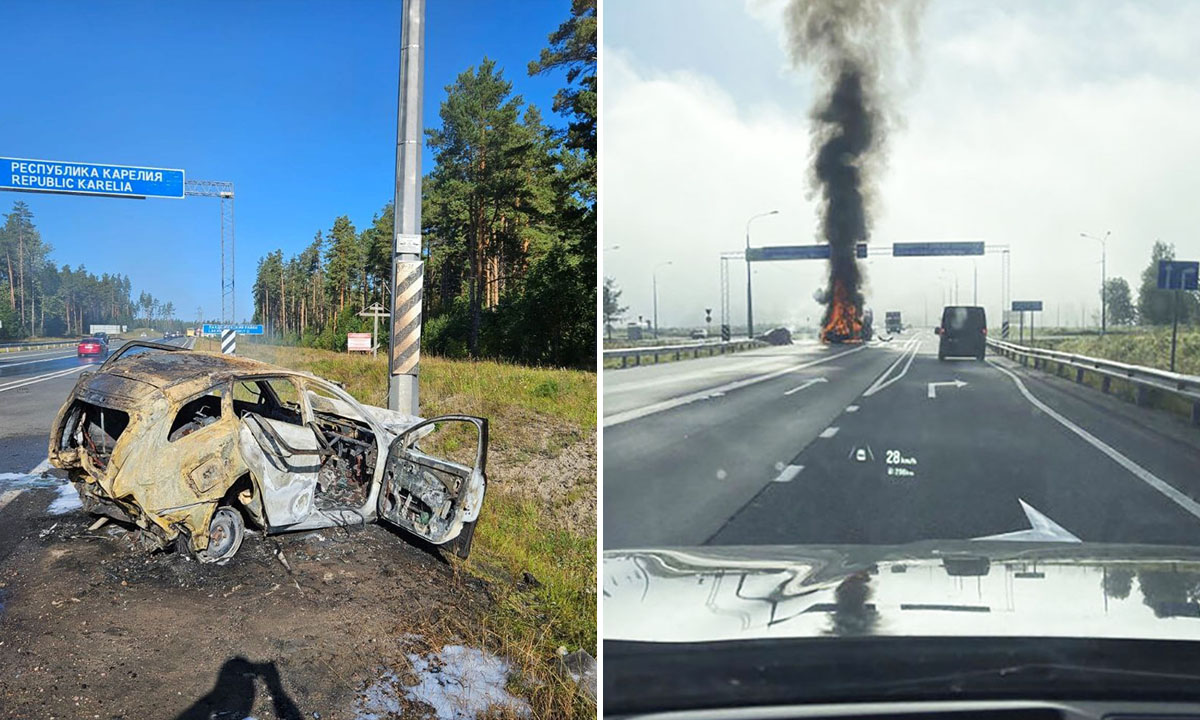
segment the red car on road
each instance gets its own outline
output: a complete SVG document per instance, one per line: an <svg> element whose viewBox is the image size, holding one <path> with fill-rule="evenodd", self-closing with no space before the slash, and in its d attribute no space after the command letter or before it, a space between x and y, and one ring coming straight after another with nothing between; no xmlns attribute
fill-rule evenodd
<svg viewBox="0 0 1200 720"><path fill-rule="evenodd" d="M92 337L81 339L77 346L77 357L82 358L88 356L105 358L108 354L108 345L103 339Z"/></svg>

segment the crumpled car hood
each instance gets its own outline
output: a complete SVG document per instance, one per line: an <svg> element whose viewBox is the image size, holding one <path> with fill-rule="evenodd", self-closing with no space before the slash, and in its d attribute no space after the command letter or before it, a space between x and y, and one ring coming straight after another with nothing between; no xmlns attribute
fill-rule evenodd
<svg viewBox="0 0 1200 720"><path fill-rule="evenodd" d="M903 546L731 547L607 551L602 562L605 640L656 642L693 642L845 636L1038 636L1200 640L1200 548L1129 545L1056 544L956 541L917 543Z"/></svg>

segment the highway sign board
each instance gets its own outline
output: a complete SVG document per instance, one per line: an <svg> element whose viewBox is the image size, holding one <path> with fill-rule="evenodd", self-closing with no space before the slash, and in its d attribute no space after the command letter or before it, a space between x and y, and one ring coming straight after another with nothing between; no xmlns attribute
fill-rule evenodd
<svg viewBox="0 0 1200 720"><path fill-rule="evenodd" d="M154 197L179 199L184 197L184 170L75 162L53 161L0 157L0 190L11 190L140 198Z"/></svg>
<svg viewBox="0 0 1200 720"><path fill-rule="evenodd" d="M1200 289L1198 282L1200 275L1200 262L1194 261L1188 261L1160 260L1158 266L1157 285L1158 289L1173 290L1195 290Z"/></svg>
<svg viewBox="0 0 1200 720"><path fill-rule="evenodd" d="M239 334L252 335L264 335L264 327L262 324L254 325L234 325L212 324L204 324L201 332L205 335L214 335L221 334L223 330L230 329Z"/></svg>
<svg viewBox="0 0 1200 720"><path fill-rule="evenodd" d="M981 241L949 241L947 242L924 242L894 243L892 255L896 257L907 256L957 256L984 255L985 243Z"/></svg>
<svg viewBox="0 0 1200 720"><path fill-rule="evenodd" d="M1034 311L1043 311L1043 305L1042 301L1013 301L1011 309L1015 312Z"/></svg>
<svg viewBox="0 0 1200 720"><path fill-rule="evenodd" d="M831 256L829 244L817 244L815 245L774 246L751 248L746 251L746 260L751 261L801 260L808 259L827 259ZM867 258L867 243L856 243L856 257L861 258Z"/></svg>
<svg viewBox="0 0 1200 720"><path fill-rule="evenodd" d="M372 333L347 333L347 352L373 352L373 342Z"/></svg>

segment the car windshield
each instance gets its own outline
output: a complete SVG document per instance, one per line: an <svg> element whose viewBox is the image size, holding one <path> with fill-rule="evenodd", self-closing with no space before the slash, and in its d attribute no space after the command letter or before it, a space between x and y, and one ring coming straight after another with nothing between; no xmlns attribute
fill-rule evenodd
<svg viewBox="0 0 1200 720"><path fill-rule="evenodd" d="M1200 148L1188 123L1200 94L1200 53L1168 49L1199 16L1186 3L1091 15L1085 3L830 2L718 3L613 1L606 3L605 143L605 186L603 410L604 632L610 640L668 642L890 635L1012 635L1200 639L1200 473L1200 300L1195 285L1200 247L1188 225L1184 186L1196 178Z"/></svg>

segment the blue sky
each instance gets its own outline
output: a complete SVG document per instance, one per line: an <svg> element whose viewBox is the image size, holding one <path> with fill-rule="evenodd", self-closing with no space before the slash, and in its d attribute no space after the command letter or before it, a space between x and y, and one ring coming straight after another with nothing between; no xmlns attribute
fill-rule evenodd
<svg viewBox="0 0 1200 720"><path fill-rule="evenodd" d="M176 3L137 1L85 3L62 0L6 0L0 6L0 24L10 39L18 38L22 62L8 65L0 124L0 156L182 168L189 178L233 181L236 189L237 315L252 314L250 291L258 258L278 247L292 255L344 213L361 229L392 196L401 0L204 2ZM8 212L16 199L28 202L56 263L130 275L134 288L174 302L181 317L193 319L199 305L207 318L219 315L219 210L217 199L133 200L0 192L0 212ZM552 96L566 80L560 72L529 78L525 68L546 44L547 35L569 16L569 0L428 0L426 25L425 126L434 126L445 89L458 74L487 56L497 61L517 93L542 110L548 124L564 124L550 109ZM433 161L426 150L423 171L428 173Z"/></svg>

